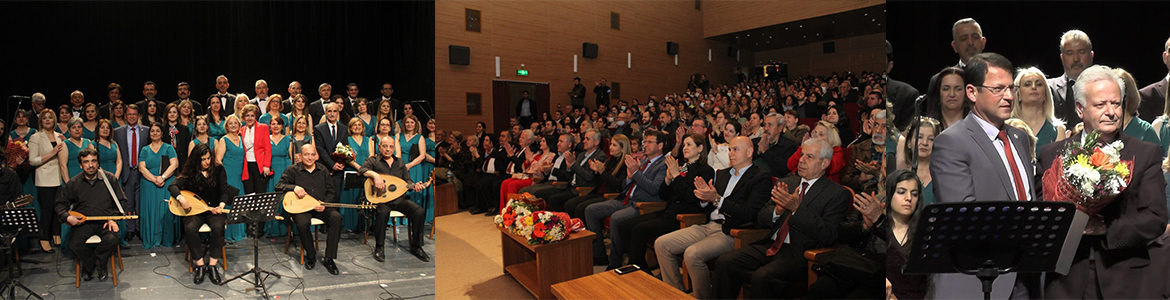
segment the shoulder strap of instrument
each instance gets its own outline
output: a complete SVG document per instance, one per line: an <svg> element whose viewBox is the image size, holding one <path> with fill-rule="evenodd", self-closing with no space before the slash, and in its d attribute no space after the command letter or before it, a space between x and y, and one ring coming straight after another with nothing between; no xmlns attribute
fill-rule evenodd
<svg viewBox="0 0 1170 300"><path fill-rule="evenodd" d="M100 169L98 171L103 180L104 183L107 188L107 190L110 194L120 213L124 214L125 216L125 212L122 206L111 186L107 177L104 170Z"/></svg>

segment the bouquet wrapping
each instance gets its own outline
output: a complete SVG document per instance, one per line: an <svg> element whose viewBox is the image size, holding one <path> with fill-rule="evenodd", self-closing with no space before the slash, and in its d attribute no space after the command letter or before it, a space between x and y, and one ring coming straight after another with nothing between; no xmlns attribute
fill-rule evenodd
<svg viewBox="0 0 1170 300"><path fill-rule="evenodd" d="M1117 196L1127 188L1132 178L1133 160L1121 160L1120 152L1125 146L1119 140L1106 144L1098 143L1100 134L1097 130L1083 136L1080 142L1071 142L1053 162L1051 166L1042 176L1043 192L1042 198L1049 201L1072 202L1078 209L1090 216L1084 234L1104 234L1105 224L1098 212L1113 201Z"/></svg>
<svg viewBox="0 0 1170 300"><path fill-rule="evenodd" d="M336 163L347 164L351 161L355 159L354 151L351 147L346 144L338 143L336 147L334 152L330 154L330 158Z"/></svg>
<svg viewBox="0 0 1170 300"><path fill-rule="evenodd" d="M28 149L25 142L21 140L14 140L9 142L6 148L6 151L8 155L7 164L9 167L14 168L22 163L26 160L29 153Z"/></svg>

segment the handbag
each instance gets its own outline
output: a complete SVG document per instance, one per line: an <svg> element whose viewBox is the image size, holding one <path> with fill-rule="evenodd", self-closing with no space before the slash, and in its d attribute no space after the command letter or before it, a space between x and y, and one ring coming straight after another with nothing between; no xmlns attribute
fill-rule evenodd
<svg viewBox="0 0 1170 300"><path fill-rule="evenodd" d="M814 271L820 275L828 274L844 282L860 282L872 280L881 267L882 262L873 257L878 254L861 252L852 247L844 246L833 252L826 260L824 264L817 263L814 267Z"/></svg>

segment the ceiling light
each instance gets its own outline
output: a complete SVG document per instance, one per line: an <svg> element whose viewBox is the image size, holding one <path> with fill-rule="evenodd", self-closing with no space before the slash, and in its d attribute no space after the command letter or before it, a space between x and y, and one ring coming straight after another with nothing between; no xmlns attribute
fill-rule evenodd
<svg viewBox="0 0 1170 300"><path fill-rule="evenodd" d="M800 28L804 27L802 26L804 25L799 25Z"/></svg>
<svg viewBox="0 0 1170 300"><path fill-rule="evenodd" d="M868 13L865 13L864 16L868 16Z"/></svg>
<svg viewBox="0 0 1170 300"><path fill-rule="evenodd" d="M876 21L876 18L870 20L872 21L870 22L875 21Z"/></svg>

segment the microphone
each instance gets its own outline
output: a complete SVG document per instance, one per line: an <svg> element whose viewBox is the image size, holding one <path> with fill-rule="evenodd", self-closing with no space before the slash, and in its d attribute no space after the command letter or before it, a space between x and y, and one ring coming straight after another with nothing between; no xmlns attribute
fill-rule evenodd
<svg viewBox="0 0 1170 300"><path fill-rule="evenodd" d="M25 99L31 99L31 97L30 96L12 95L8 98Z"/></svg>

